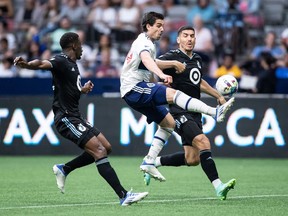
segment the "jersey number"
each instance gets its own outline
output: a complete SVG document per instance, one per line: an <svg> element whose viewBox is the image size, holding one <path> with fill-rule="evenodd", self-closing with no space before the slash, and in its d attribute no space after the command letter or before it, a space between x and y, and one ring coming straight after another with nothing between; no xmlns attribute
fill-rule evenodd
<svg viewBox="0 0 288 216"><path fill-rule="evenodd" d="M81 92L82 87L81 82L81 78L79 74L77 78L77 83L76 84L80 92Z"/></svg>
<svg viewBox="0 0 288 216"><path fill-rule="evenodd" d="M190 75L189 76L192 83L196 85L199 84L199 83L201 79L201 74L198 68L192 68L190 72Z"/></svg>

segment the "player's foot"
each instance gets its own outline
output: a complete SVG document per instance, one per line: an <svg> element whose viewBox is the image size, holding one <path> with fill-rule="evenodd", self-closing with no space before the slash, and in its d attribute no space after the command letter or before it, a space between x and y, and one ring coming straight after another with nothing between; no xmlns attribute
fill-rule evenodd
<svg viewBox="0 0 288 216"><path fill-rule="evenodd" d="M224 121L226 112L230 109L233 104L235 100L235 98L233 97L231 98L225 103L221 105L218 105L216 108L216 116L215 114L214 118L217 122L221 122Z"/></svg>
<svg viewBox="0 0 288 216"><path fill-rule="evenodd" d="M155 179L161 181L159 182L166 181L165 177L162 175L152 162L148 160L147 162L147 157L145 157L141 165L140 166L140 170L151 175L151 177Z"/></svg>
<svg viewBox="0 0 288 216"><path fill-rule="evenodd" d="M223 183L217 187L216 192L217 196L222 200L226 200L227 194L232 188L233 190L236 183L236 179L232 179L227 182L228 183Z"/></svg>
<svg viewBox="0 0 288 216"><path fill-rule="evenodd" d="M64 186L65 187L66 174L65 173L63 169L64 164L57 164L53 166L53 172L55 175L58 189L59 188L62 194L63 193L65 192Z"/></svg>
<svg viewBox="0 0 288 216"><path fill-rule="evenodd" d="M127 206L142 200L143 199L148 195L148 192L134 193L132 193L132 189L131 191L127 192L126 196L124 198L120 199L120 205L123 206Z"/></svg>
<svg viewBox="0 0 288 216"><path fill-rule="evenodd" d="M147 187L150 183L151 178L150 174L146 173L144 173L144 183Z"/></svg>

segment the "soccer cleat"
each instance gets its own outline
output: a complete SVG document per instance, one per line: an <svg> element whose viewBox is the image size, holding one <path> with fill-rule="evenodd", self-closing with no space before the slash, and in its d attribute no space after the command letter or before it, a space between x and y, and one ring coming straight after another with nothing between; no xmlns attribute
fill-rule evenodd
<svg viewBox="0 0 288 216"><path fill-rule="evenodd" d="M226 200L227 194L232 188L233 190L236 183L236 179L232 179L227 182L228 183L223 183L217 187L216 191L216 195L222 200Z"/></svg>
<svg viewBox="0 0 288 216"><path fill-rule="evenodd" d="M140 170L144 172L145 173L151 174L150 175L151 177L155 179L161 181L159 182L166 181L165 177L161 174L155 166L154 164L146 163L145 160L145 158L140 166Z"/></svg>
<svg viewBox="0 0 288 216"><path fill-rule="evenodd" d="M150 183L151 178L150 174L146 173L144 173L144 183L147 187Z"/></svg>
<svg viewBox="0 0 288 216"><path fill-rule="evenodd" d="M230 109L233 104L235 100L235 98L233 97L231 98L225 103L221 105L218 105L216 108L216 116L215 114L214 118L217 122L221 122L224 121L225 116L226 112Z"/></svg>
<svg viewBox="0 0 288 216"><path fill-rule="evenodd" d="M143 200L148 194L148 192L134 193L133 194L131 189L129 192L127 192L126 196L124 198L120 199L120 205L123 206L127 206L138 202L139 201Z"/></svg>
<svg viewBox="0 0 288 216"><path fill-rule="evenodd" d="M56 178L57 185L61 192L62 193L64 194L65 191L64 186L65 188L65 183L66 177L65 173L63 169L64 164L57 164L53 166L53 173L55 174Z"/></svg>

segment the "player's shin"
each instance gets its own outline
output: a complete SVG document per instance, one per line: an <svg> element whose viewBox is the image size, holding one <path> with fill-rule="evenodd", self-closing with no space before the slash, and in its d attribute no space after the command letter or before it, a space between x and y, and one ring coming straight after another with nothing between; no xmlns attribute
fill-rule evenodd
<svg viewBox="0 0 288 216"><path fill-rule="evenodd" d="M159 128L156 132L148 153L145 160L150 160L154 162L157 156L158 156L164 145L171 135L173 131L173 128L167 128L159 127Z"/></svg>

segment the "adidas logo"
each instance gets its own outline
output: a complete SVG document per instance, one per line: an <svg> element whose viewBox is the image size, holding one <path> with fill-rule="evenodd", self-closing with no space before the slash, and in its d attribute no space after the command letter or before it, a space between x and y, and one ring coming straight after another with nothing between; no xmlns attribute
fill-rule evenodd
<svg viewBox="0 0 288 216"><path fill-rule="evenodd" d="M75 71L75 70L74 66L71 70L71 71Z"/></svg>

